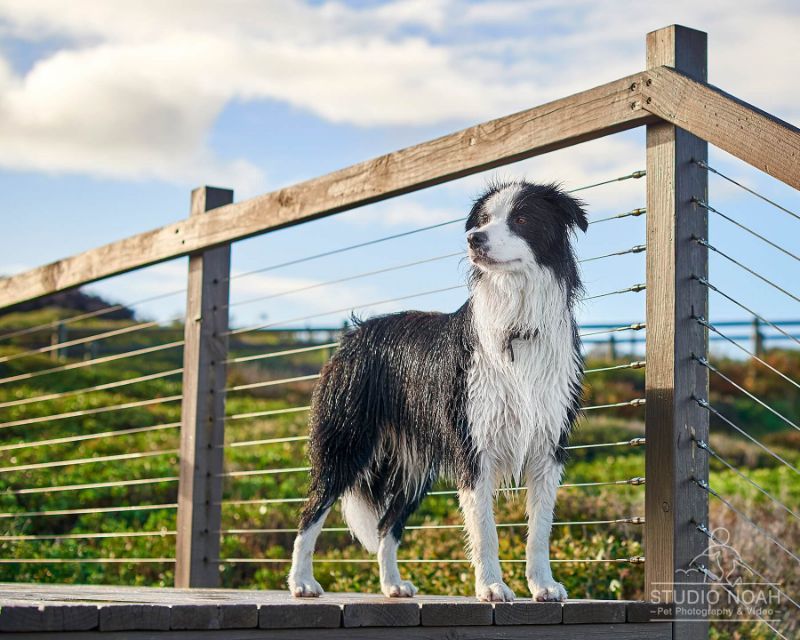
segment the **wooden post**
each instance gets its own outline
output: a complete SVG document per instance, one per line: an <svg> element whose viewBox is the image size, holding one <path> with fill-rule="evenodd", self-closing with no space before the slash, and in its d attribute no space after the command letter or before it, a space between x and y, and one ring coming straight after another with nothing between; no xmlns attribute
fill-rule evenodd
<svg viewBox="0 0 800 640"><path fill-rule="evenodd" d="M220 585L217 559L219 555L222 485L221 473L223 461L224 424L226 372L230 258L230 244L190 255L186 307L179 489L177 523L175 587L214 587ZM191 200L191 216L207 215L208 211L233 202L232 190L204 187L193 190Z"/></svg>
<svg viewBox="0 0 800 640"><path fill-rule="evenodd" d="M761 324L759 318L754 316L752 322L752 343L753 353L760 357L764 355L764 336L761 330Z"/></svg>
<svg viewBox="0 0 800 640"><path fill-rule="evenodd" d="M59 321L55 327L51 334L51 346L61 344L67 341L67 327L63 321ZM51 353L51 360L58 361L66 357L66 349L54 349Z"/></svg>
<svg viewBox="0 0 800 640"><path fill-rule="evenodd" d="M684 574L695 562L704 564L708 539L695 527L708 521L708 495L696 482L708 479L708 455L695 446L693 439L708 441L708 414L692 397L707 398L709 373L692 358L707 356L708 334L692 317L707 317L708 291L692 277L707 275L707 250L693 241L693 237L707 238L707 212L693 202L693 197L707 201L707 172L692 161L707 160L707 143L670 123L647 124L647 218L646 453L645 598L676 603L673 637L683 640L708 637L708 623L704 615L687 622L691 599L700 597L699 608L705 604L704 576L696 571ZM689 76L705 82L707 75L707 39L704 33L675 25L647 34L647 67L670 66Z"/></svg>

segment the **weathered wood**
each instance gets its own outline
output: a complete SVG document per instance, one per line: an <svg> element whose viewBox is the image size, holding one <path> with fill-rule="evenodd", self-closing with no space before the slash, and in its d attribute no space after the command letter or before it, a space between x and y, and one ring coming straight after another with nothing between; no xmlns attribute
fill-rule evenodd
<svg viewBox="0 0 800 640"><path fill-rule="evenodd" d="M233 629L256 628L259 626L259 605L252 603L225 603L219 605L219 629Z"/></svg>
<svg viewBox="0 0 800 640"><path fill-rule="evenodd" d="M571 600L563 603L562 620L564 624L574 624L623 623L627 620L626 611L627 603L622 601L613 601Z"/></svg>
<svg viewBox="0 0 800 640"><path fill-rule="evenodd" d="M99 631L168 630L170 626L170 606L155 604L112 604L99 607Z"/></svg>
<svg viewBox="0 0 800 640"><path fill-rule="evenodd" d="M417 602L392 600L383 602L381 606L375 606L375 603L359 602L353 602L345 603L343 607L343 627L406 627L420 625L420 608Z"/></svg>
<svg viewBox="0 0 800 640"><path fill-rule="evenodd" d="M634 623L642 623L669 620L674 619L674 608L672 603L663 603L659 604L646 602L633 602L628 604L627 611L627 621Z"/></svg>
<svg viewBox="0 0 800 640"><path fill-rule="evenodd" d="M692 355L703 356L707 353L707 333L692 317L707 316L707 290L691 278L707 275L707 252L691 238L707 236L707 213L693 202L693 197L707 201L707 172L692 162L707 159L707 143L668 122L647 126L647 277L646 464L647 478L645 540L645 595L649 600L685 602L689 591L702 592L702 574L675 574L703 556L707 541L695 525L707 521L707 495L693 480L708 478L707 456L694 445L693 439L708 440L708 415L691 396L707 397L707 371L692 360ZM706 33L675 26L648 34L648 67L675 65L687 75L706 80ZM706 623L675 623L675 638L705 638L708 632Z"/></svg>
<svg viewBox="0 0 800 640"><path fill-rule="evenodd" d="M399 637L410 640L523 640L575 640L577 636L582 640L672 640L671 624L663 622L646 624L629 623L613 625L582 625L578 628L581 635L576 636L576 627L571 625L540 625L533 628L526 626L405 627L401 630L389 627L377 628L314 629L310 634L308 629L291 629L277 630L261 629L196 631L114 632L109 633L81 632L68 635L70 640L195 640L199 638L203 640L308 640L312 638L316 640L395 640ZM31 633L24 636L25 640L52 640L52 634Z"/></svg>
<svg viewBox="0 0 800 640"><path fill-rule="evenodd" d="M180 458L180 469L177 522L175 581L176 587L213 587L219 584L218 558L220 545L219 534L221 519L222 477L224 428L226 368L230 263L230 245L225 245L190 255L186 306ZM206 213L233 201L233 191L205 187L192 191L191 219L210 219L218 215Z"/></svg>
<svg viewBox="0 0 800 640"><path fill-rule="evenodd" d="M462 626L489 625L493 624L493 608L490 603L472 602L422 602L420 609L420 621L423 626Z"/></svg>
<svg viewBox="0 0 800 640"><path fill-rule="evenodd" d="M499 625L525 625L558 624L562 622L563 607L561 603L516 601L511 603L497 603L494 607L494 624Z"/></svg>
<svg viewBox="0 0 800 640"><path fill-rule="evenodd" d="M221 209L213 216L197 216L97 248L69 258L0 280L0 308L121 273L300 222L339 212L631 128L656 120L653 115L641 109L632 108L639 94L642 74L636 74L595 88L512 115L482 123L460 131Z"/></svg>
<svg viewBox="0 0 800 640"><path fill-rule="evenodd" d="M56 603L38 604L23 602L12 603L3 600L0 604L0 632L65 631L81 631L95 629L98 625L98 607L91 605L74 605L70 603Z"/></svg>
<svg viewBox="0 0 800 640"><path fill-rule="evenodd" d="M286 591L261 591L218 589L186 589L60 585L30 585L0 584L0 620L22 620L23 624L13 629L32 633L25 638L44 637L34 632L46 629L59 631L64 619L59 612L70 610L75 620L94 615L92 626L72 624L69 628L95 631L70 633L70 639L123 638L187 640L191 638L223 639L292 638L388 638L401 636L411 638L512 639L529 637L559 639L576 637L575 626L560 624L562 605L555 603L518 602L494 605L494 619L492 624L492 604L477 603L473 598L434 596L421 596L412 600L390 600L374 594L327 594L318 600L293 599ZM628 620L637 619L631 608L643 604L618 601L592 601L580 612L581 601L571 601L563 607L576 607L572 621L582 622L579 634L582 639L646 640L671 638L670 625L663 623L640 624L631 622L599 624L599 620L619 620L618 611L628 609ZM31 608L36 609L34 618L17 615L16 609L29 613ZM354 626L346 626L342 609L348 610L347 623ZM614 614L603 613L603 607L610 607Z"/></svg>
<svg viewBox="0 0 800 640"><path fill-rule="evenodd" d="M694 77L666 67L659 67L646 71L641 108L709 142L796 189L800 189L800 129Z"/></svg>
<svg viewBox="0 0 800 640"><path fill-rule="evenodd" d="M339 628L342 624L342 609L340 605L330 603L308 602L310 603L284 604L273 604L261 607L259 613L259 627L263 629L326 628Z"/></svg>

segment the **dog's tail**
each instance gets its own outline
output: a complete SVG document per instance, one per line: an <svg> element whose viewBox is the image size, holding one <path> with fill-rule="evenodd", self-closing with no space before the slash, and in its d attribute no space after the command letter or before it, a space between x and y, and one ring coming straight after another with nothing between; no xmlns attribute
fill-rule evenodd
<svg viewBox="0 0 800 640"><path fill-rule="evenodd" d="M342 496L341 505L343 517L351 532L370 553L377 553L379 544L378 529L378 516L374 507L358 490L350 490Z"/></svg>

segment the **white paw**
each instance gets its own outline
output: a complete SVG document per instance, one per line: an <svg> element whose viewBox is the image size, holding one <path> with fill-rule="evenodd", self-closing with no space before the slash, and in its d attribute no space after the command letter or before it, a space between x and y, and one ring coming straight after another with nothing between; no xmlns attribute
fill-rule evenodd
<svg viewBox="0 0 800 640"><path fill-rule="evenodd" d="M567 592L562 584L554 581L548 581L540 583L529 582L529 587L534 600L540 602L562 602L567 600Z"/></svg>
<svg viewBox="0 0 800 640"><path fill-rule="evenodd" d="M384 583L381 588L383 593L388 597L394 598L397 597L413 597L417 592L417 588L410 582L401 580L396 583Z"/></svg>
<svg viewBox="0 0 800 640"><path fill-rule="evenodd" d="M478 600L486 602L509 602L514 600L515 596L511 589L502 582L497 582L487 585L480 584L476 585L476 595Z"/></svg>
<svg viewBox="0 0 800 640"><path fill-rule="evenodd" d="M324 593L324 591L320 584L311 576L306 576L308 577L296 578L290 577L288 582L290 593L295 597L318 597Z"/></svg>

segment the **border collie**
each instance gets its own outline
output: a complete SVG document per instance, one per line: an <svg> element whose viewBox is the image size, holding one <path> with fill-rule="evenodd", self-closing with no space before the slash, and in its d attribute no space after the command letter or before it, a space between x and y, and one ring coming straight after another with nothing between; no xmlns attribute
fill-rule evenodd
<svg viewBox="0 0 800 640"><path fill-rule="evenodd" d="M455 481L466 530L468 555L475 569L476 595L482 601L510 601L515 597L502 578L493 508L497 491L514 483L526 483L528 526L526 576L532 597L540 601L564 601L568 594L552 576L549 560L549 540L557 489L566 457L565 447L581 402L582 361L573 308L582 287L571 242L574 228L588 229L583 204L552 184L535 184L521 181L492 185L474 204L465 225L471 268L469 299L452 314L412 311L390 314L358 322L323 369L313 397L310 424L311 484L295 542L288 586L295 597L314 597L324 592L313 576L312 555L317 537L332 506L341 496L343 516L354 535L378 558L382 591L388 597L412 597L417 589L400 576L396 555L405 524L438 477Z"/></svg>

